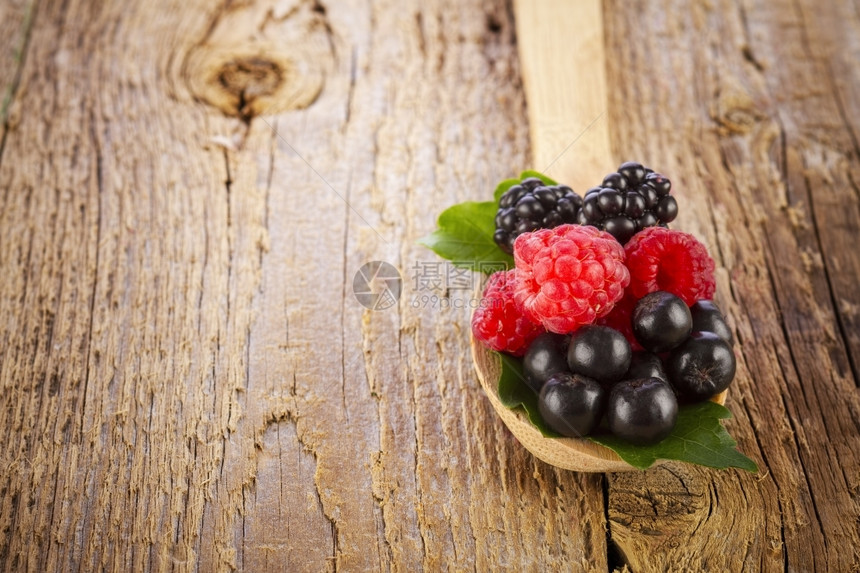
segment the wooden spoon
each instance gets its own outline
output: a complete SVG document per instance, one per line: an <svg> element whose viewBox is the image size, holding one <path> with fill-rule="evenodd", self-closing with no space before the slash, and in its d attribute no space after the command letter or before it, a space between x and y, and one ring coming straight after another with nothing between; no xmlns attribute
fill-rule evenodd
<svg viewBox="0 0 860 573"><path fill-rule="evenodd" d="M581 193L618 165L611 154L607 112L608 108L601 0L515 0L514 6L521 71L527 103L534 168L572 187ZM501 366L499 357L471 338L472 354L479 380L493 407L517 439L532 453L545 462L564 469L587 472L617 472L637 469L622 460L611 450L585 439L567 438L546 438L529 422L522 408L512 410L502 405L497 389ZM711 398L719 404L724 404L726 392Z"/></svg>

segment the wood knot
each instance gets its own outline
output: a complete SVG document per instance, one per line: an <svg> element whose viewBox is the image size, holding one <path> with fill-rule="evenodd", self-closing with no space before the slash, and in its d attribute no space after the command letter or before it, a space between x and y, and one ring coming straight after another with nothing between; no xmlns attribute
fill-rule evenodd
<svg viewBox="0 0 860 573"><path fill-rule="evenodd" d="M194 98L215 107L225 114L249 121L255 116L305 108L314 103L322 92L326 73L332 67L335 55L332 34L324 12L315 9L316 4L306 1L291 9L280 12L266 3L237 4L222 12L203 42L192 49L186 57L182 68L183 78Z"/></svg>
<svg viewBox="0 0 860 573"><path fill-rule="evenodd" d="M298 57L281 53L273 47L248 46L241 47L204 50L189 57L188 80L190 89L198 99L218 109L228 116L235 116L247 121L258 115L281 112L308 107L316 100L322 90L324 82L323 70L310 63L298 52Z"/></svg>
<svg viewBox="0 0 860 573"><path fill-rule="evenodd" d="M277 63L258 57L240 59L227 63L223 66L218 77L220 84L229 92L241 98L250 99L260 96L272 94L279 86L283 79L283 74Z"/></svg>
<svg viewBox="0 0 860 573"><path fill-rule="evenodd" d="M711 117L717 125L719 133L727 135L743 135L749 133L759 122L765 118L765 114L760 110L755 99L745 87L738 81L731 77L727 77L723 81L720 92L710 106L709 112Z"/></svg>

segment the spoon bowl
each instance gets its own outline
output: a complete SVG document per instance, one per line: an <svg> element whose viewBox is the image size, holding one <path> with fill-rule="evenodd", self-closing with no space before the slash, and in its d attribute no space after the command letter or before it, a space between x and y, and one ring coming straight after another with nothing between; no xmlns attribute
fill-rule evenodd
<svg viewBox="0 0 860 573"><path fill-rule="evenodd" d="M522 408L509 409L501 402L497 387L502 368L500 357L485 347L472 336L471 341L471 350L478 378L494 409L520 443L534 455L543 461L557 467L573 471L588 472L612 472L629 471L638 469L624 461L612 450L586 439L578 438L554 438L544 437L540 432L528 419ZM725 401L727 390L712 397L711 401L723 405ZM653 466L660 465L665 460L658 460Z"/></svg>

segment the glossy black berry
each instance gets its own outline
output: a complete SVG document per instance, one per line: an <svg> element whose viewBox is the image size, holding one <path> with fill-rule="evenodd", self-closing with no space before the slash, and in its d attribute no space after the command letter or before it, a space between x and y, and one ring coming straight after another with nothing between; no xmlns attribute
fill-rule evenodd
<svg viewBox="0 0 860 573"><path fill-rule="evenodd" d="M678 206L675 198L671 196L665 196L658 201L654 209L654 213L658 220L664 223L672 222L677 217L678 211Z"/></svg>
<svg viewBox="0 0 860 573"><path fill-rule="evenodd" d="M664 196L669 194L671 190L671 183L669 179L660 174L651 172L653 173L648 174L645 181L657 192L658 196Z"/></svg>
<svg viewBox="0 0 860 573"><path fill-rule="evenodd" d="M529 220L520 220L517 224L514 231L514 238L520 234L533 231L541 228L539 223Z"/></svg>
<svg viewBox="0 0 860 573"><path fill-rule="evenodd" d="M642 186L638 189L639 193L645 198L646 208L652 211L656 207L660 200L660 197L656 191L651 186L646 184ZM655 212L655 216L659 221L659 218Z"/></svg>
<svg viewBox="0 0 860 573"><path fill-rule="evenodd" d="M707 300L699 300L690 308L693 322L693 330L698 331L713 332L725 340L732 346L734 343L733 335L717 305L713 301Z"/></svg>
<svg viewBox="0 0 860 573"><path fill-rule="evenodd" d="M605 399L605 390L597 381L577 374L561 373L553 376L545 383L539 395L538 405L542 419L556 432L569 437L583 437L591 433L600 421L603 411Z"/></svg>
<svg viewBox="0 0 860 573"><path fill-rule="evenodd" d="M645 199L640 193L628 193L626 199L625 211L624 214L632 220L636 220L646 213L646 204Z"/></svg>
<svg viewBox="0 0 860 573"><path fill-rule="evenodd" d="M627 242L634 235L637 230L636 225L629 217L621 216L605 219L603 229L614 237L623 244Z"/></svg>
<svg viewBox="0 0 860 573"><path fill-rule="evenodd" d="M657 378L662 380L668 382L668 377L665 372L659 356L650 352L644 351L633 352L630 365L624 379L628 379Z"/></svg>
<svg viewBox="0 0 860 573"><path fill-rule="evenodd" d="M601 185L602 188L610 188L622 191L628 188L628 182L627 178L623 176L623 174L617 172L608 174L604 179Z"/></svg>
<svg viewBox="0 0 860 573"><path fill-rule="evenodd" d="M732 349L728 342L711 332L693 332L683 344L671 352L665 363L665 369L671 383L682 398L692 402L705 400L725 390L733 380L736 369L736 360Z"/></svg>
<svg viewBox="0 0 860 573"><path fill-rule="evenodd" d="M664 381L657 378L648 378L644 379L627 380L614 385L609 396L606 413L609 427L613 434L631 443L638 445L646 445L658 443L671 434L677 420L678 410L677 398L669 385Z"/></svg>
<svg viewBox="0 0 860 573"><path fill-rule="evenodd" d="M502 195L499 201L499 205L500 209L509 208L513 206L528 190L520 184L511 187Z"/></svg>
<svg viewBox="0 0 860 573"><path fill-rule="evenodd" d="M625 162L618 168L617 172L625 178L629 184L635 186L642 182L645 178L647 173L645 168L642 164L635 162Z"/></svg>
<svg viewBox="0 0 860 573"><path fill-rule="evenodd" d="M568 366L572 372L594 379L602 383L610 383L620 380L628 370L632 353L629 343L621 333L609 327L591 325L582 327L571 336L567 357Z"/></svg>
<svg viewBox="0 0 860 573"><path fill-rule="evenodd" d="M659 222L654 214L649 211L643 214L636 222L636 228L637 232L645 228L651 227L659 225Z"/></svg>
<svg viewBox="0 0 860 573"><path fill-rule="evenodd" d="M624 162L615 173L608 174L598 187L592 188L585 196L583 206L576 219L579 224L595 226L610 233L623 245L638 231L647 227L660 225L664 226L675 219L678 213L678 206L676 200L670 196L671 184L668 178L653 171L636 162Z"/></svg>
<svg viewBox="0 0 860 573"><path fill-rule="evenodd" d="M532 195L525 195L516 202L515 209L515 213L518 218L532 220L534 221L542 219L545 214L546 210L538 199Z"/></svg>
<svg viewBox="0 0 860 573"><path fill-rule="evenodd" d="M527 383L535 392L539 392L546 381L555 374L569 371L567 361L567 350L569 342L569 336L548 332L540 335L530 344L523 358L523 368Z"/></svg>
<svg viewBox="0 0 860 573"><path fill-rule="evenodd" d="M647 350L657 353L668 351L678 346L686 340L692 331L692 319L690 310L681 298L664 291L658 291L646 295L638 301L632 315L633 330L637 341Z"/></svg>
<svg viewBox="0 0 860 573"><path fill-rule="evenodd" d="M615 189L605 188L598 193L598 199L597 204L601 212L605 215L616 215L622 212L625 206L625 194Z"/></svg>
<svg viewBox="0 0 860 573"><path fill-rule="evenodd" d="M599 193L590 193L584 198L583 203L578 219L582 219L584 217L587 219L597 218L598 217L602 218L603 215L598 206L598 199Z"/></svg>
<svg viewBox="0 0 860 573"><path fill-rule="evenodd" d="M525 179L521 181L520 185L528 190L532 190L536 188L544 185L544 182L539 178L535 177L531 177Z"/></svg>
<svg viewBox="0 0 860 573"><path fill-rule="evenodd" d="M493 237L495 242L504 251L512 255L515 238L523 233L545 228L552 228L567 223L575 223L583 200L569 187L562 185L547 186L538 178L528 178L504 191L499 200L498 209L495 220L496 230Z"/></svg>
<svg viewBox="0 0 860 573"><path fill-rule="evenodd" d="M557 200L557 208L556 210L563 220L568 222L575 221L578 212L581 206L582 202L581 198L571 192L572 193L563 195Z"/></svg>

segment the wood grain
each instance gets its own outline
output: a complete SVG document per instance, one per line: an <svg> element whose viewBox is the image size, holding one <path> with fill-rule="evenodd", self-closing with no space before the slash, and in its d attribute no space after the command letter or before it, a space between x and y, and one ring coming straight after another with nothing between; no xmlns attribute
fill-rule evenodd
<svg viewBox="0 0 860 573"><path fill-rule="evenodd" d="M728 427L764 471L756 476L670 464L646 473L583 475L552 468L530 455L507 431L479 387L468 350L469 289L415 281L437 258L415 244L447 204L486 197L497 181L533 164L527 108L539 101L524 91L512 6L500 1L193 1L37 0L0 3L0 88L11 94L0 149L0 347L0 566L5 571L282 571L807 570L848 571L860 567L858 335L858 149L860 20L852 3L792 1L604 3L608 139L614 159L639 158L669 173L684 207L678 225L701 236L718 260L719 295L739 342L740 374L728 402L736 417ZM355 271L371 259L389 261L403 273L403 294L395 307L375 313L360 306L350 290ZM570 41L593 36L571 24Z"/></svg>

